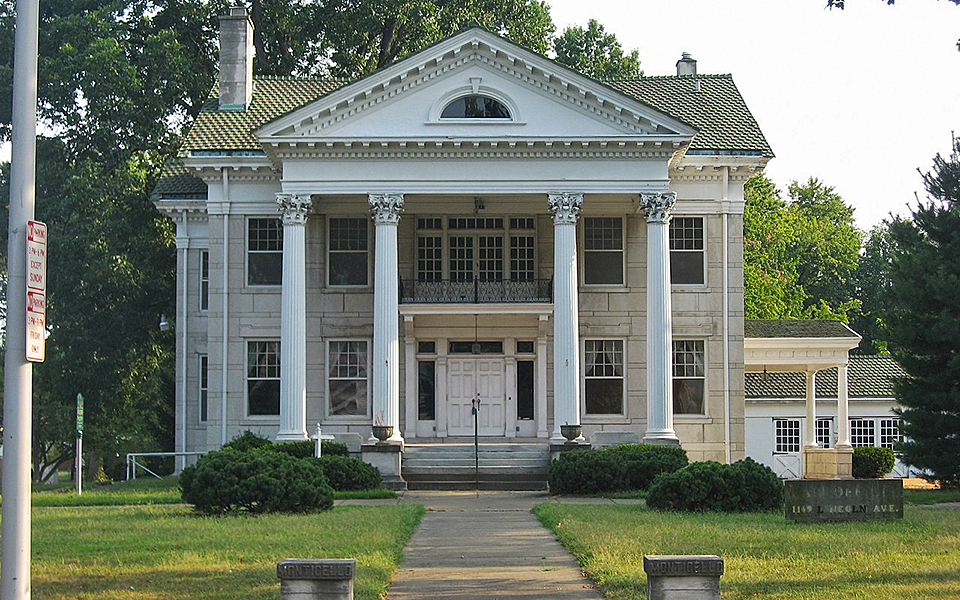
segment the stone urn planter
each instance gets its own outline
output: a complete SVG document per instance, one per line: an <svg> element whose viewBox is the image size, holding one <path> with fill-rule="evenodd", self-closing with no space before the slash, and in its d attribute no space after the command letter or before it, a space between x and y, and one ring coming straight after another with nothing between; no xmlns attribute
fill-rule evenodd
<svg viewBox="0 0 960 600"><path fill-rule="evenodd" d="M581 436L582 432L582 425L570 425L566 424L561 426L561 434L570 442L572 442Z"/></svg>
<svg viewBox="0 0 960 600"><path fill-rule="evenodd" d="M393 426L377 425L373 425L373 435L381 442L385 441L393 435Z"/></svg>

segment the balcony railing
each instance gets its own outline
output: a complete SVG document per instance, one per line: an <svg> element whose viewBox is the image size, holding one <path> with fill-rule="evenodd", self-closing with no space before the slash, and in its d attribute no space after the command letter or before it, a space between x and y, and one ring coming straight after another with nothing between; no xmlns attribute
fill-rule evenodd
<svg viewBox="0 0 960 600"><path fill-rule="evenodd" d="M496 303L549 303L553 301L553 279L540 279L517 281L453 281L449 280L427 281L407 281L400 279L400 303L409 304L473 304Z"/></svg>

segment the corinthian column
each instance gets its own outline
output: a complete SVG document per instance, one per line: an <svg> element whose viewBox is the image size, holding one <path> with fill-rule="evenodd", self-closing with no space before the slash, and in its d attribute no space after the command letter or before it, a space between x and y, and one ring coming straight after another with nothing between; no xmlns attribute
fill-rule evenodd
<svg viewBox="0 0 960 600"><path fill-rule="evenodd" d="M373 424L393 426L393 434L389 441L403 442L399 426L400 405L399 400L399 360L398 253L397 226L403 206L403 195L398 193L385 194L370 194L368 199L375 225L375 260L373 346L373 387Z"/></svg>
<svg viewBox="0 0 960 600"><path fill-rule="evenodd" d="M580 425L580 384L578 298L578 278L576 236L576 225L583 198L582 193L551 193L548 197L549 208L553 214L555 243L554 254L554 423L551 441L565 442L560 429L561 425Z"/></svg>
<svg viewBox="0 0 960 600"><path fill-rule="evenodd" d="M276 439L280 441L296 441L308 439L306 428L306 348L305 281L305 225L311 205L310 195L281 193L276 196L283 226L280 368L281 381L280 392L280 426Z"/></svg>
<svg viewBox="0 0 960 600"><path fill-rule="evenodd" d="M672 334L671 291L669 257L669 226L670 214L676 202L676 194L672 192L642 194L642 206L647 222L647 366L647 430L643 439L643 443L667 445L679 444L673 425L672 372Z"/></svg>

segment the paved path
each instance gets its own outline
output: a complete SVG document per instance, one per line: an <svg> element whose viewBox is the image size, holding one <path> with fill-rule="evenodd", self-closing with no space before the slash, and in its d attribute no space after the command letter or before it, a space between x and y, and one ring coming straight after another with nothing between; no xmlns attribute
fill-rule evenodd
<svg viewBox="0 0 960 600"><path fill-rule="evenodd" d="M604 597L581 572L578 563L529 512L536 503L552 500L543 492L407 492L399 501L424 504L428 510L415 534L405 549L405 557L391 585L388 595L389 600L478 600L539 600L545 598L561 600L599 600Z"/></svg>

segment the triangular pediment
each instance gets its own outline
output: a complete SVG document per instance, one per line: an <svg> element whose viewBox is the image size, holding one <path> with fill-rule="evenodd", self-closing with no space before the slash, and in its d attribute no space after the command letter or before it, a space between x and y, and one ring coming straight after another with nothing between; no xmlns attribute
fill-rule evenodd
<svg viewBox="0 0 960 600"><path fill-rule="evenodd" d="M485 30L474 28L457 34L403 60L334 91L261 127L256 134L264 144L357 140L510 139L519 140L628 140L683 143L697 133L693 127L623 94ZM441 118L442 109L457 98L476 94L495 99L509 110L509 119L459 119Z"/></svg>

